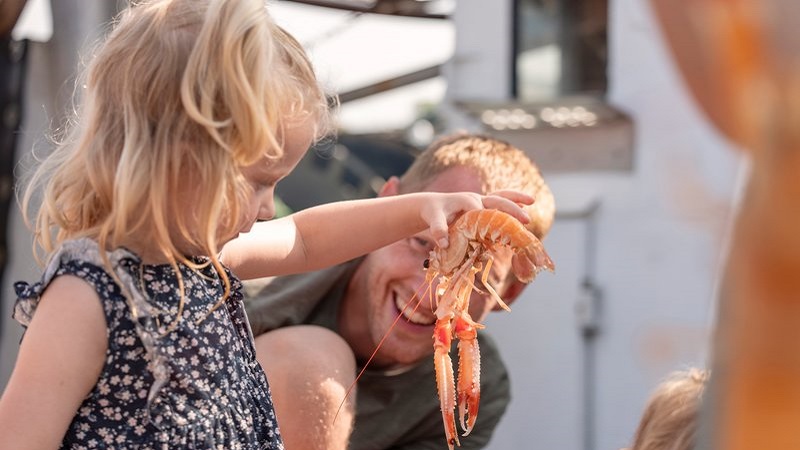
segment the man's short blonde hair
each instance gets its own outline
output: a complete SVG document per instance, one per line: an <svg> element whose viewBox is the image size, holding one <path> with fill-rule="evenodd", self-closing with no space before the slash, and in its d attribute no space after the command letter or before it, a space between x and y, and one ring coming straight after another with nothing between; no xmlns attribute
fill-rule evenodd
<svg viewBox="0 0 800 450"><path fill-rule="evenodd" d="M523 151L504 141L483 135L459 133L441 138L419 155L411 166L400 179L400 189L402 193L422 191L440 174L453 167L468 167L477 171L482 183L482 193L486 194L500 190L511 189L521 191L535 197L535 203L525 208L533 220L527 226L540 240L546 235L553 223L556 203L538 168Z"/></svg>

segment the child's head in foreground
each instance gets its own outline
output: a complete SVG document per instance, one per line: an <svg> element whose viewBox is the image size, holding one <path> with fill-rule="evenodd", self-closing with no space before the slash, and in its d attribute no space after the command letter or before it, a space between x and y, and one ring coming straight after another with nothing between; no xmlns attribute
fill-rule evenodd
<svg viewBox="0 0 800 450"><path fill-rule="evenodd" d="M186 256L202 254L215 258L220 246L243 230L247 230L256 218L269 218L275 209L271 200L275 183L292 169L313 140L326 132L329 124L328 105L307 56L297 41L274 23L262 0L154 0L137 2L121 14L107 40L92 53L83 82L79 115L67 138L39 168L22 204L27 205L37 187L43 190L43 203L36 219L36 242L48 253L68 238L91 237L107 250L123 246L150 253L154 258L186 262Z"/></svg>
<svg viewBox="0 0 800 450"><path fill-rule="evenodd" d="M703 393L709 377L709 371L694 369L674 372L656 388L647 404L636 432L631 450L694 450L698 424L698 417Z"/></svg>

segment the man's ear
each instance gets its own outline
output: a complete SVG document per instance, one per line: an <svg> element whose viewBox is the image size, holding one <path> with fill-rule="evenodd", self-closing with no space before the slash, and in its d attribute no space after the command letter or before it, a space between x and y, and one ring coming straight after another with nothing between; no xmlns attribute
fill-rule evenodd
<svg viewBox="0 0 800 450"><path fill-rule="evenodd" d="M528 284L519 281L511 274L509 274L509 279L507 282L507 286L499 294L503 300L507 305L511 305L522 292ZM492 311L499 311L503 310L499 304L495 303L496 304L492 307Z"/></svg>
<svg viewBox="0 0 800 450"><path fill-rule="evenodd" d="M399 178L395 176L391 176L384 184L380 190L378 194L379 197L384 197L398 195L399 191Z"/></svg>

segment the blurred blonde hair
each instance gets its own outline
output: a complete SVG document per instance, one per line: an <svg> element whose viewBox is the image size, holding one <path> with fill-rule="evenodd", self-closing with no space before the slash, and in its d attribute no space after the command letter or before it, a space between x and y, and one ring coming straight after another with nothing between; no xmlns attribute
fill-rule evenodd
<svg viewBox="0 0 800 450"><path fill-rule="evenodd" d="M535 203L525 208L531 217L528 229L541 239L547 234L553 223L555 212L555 201L538 168L523 151L504 141L480 134L455 133L438 139L417 157L410 167L400 179L400 189L403 193L421 191L440 174L453 167L466 167L474 169L480 178L484 195L499 190L511 189L521 191L535 197Z"/></svg>
<svg viewBox="0 0 800 450"><path fill-rule="evenodd" d="M296 123L314 123L318 137L328 131L330 117L326 96L320 88L309 60L298 42L273 22L262 0L154 0L137 2L119 15L113 30L92 56L84 76L80 111L65 140L40 165L30 181L21 202L27 218L32 198L43 196L34 220L35 246L48 255L65 240L89 236L97 241L101 249L117 249L130 235L146 243L175 266L179 262L195 267L175 244L203 250L224 280L227 294L231 285L217 258L219 236L235 235L251 188L239 169L265 157L272 161L282 158L284 129Z"/></svg>
<svg viewBox="0 0 800 450"><path fill-rule="evenodd" d="M708 371L693 368L688 370L674 372L656 388L647 404L636 432L631 450L693 450L696 438L698 414L705 386L710 375Z"/></svg>

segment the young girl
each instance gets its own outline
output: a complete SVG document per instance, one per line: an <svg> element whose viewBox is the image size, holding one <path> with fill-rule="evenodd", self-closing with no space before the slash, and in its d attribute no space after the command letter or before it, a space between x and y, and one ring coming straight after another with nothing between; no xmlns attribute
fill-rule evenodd
<svg viewBox="0 0 800 450"><path fill-rule="evenodd" d="M282 448L265 375L257 363L237 278L261 277L315 269L347 260L428 228L446 246L446 224L467 209L498 207L526 221L526 215L516 203L530 203L532 198L511 191L498 196L426 193L325 205L270 222L253 223L274 215L274 185L289 173L327 124L327 104L301 46L272 22L261 0L157 0L137 4L124 13L103 46L94 53L85 84L82 114L71 135L38 169L23 200L23 208L41 191L42 204L35 219L35 238L49 259L42 280L34 284L18 283L15 316L26 328L15 369L0 402L0 449L106 448L165 449L188 448L243 449Z"/></svg>

